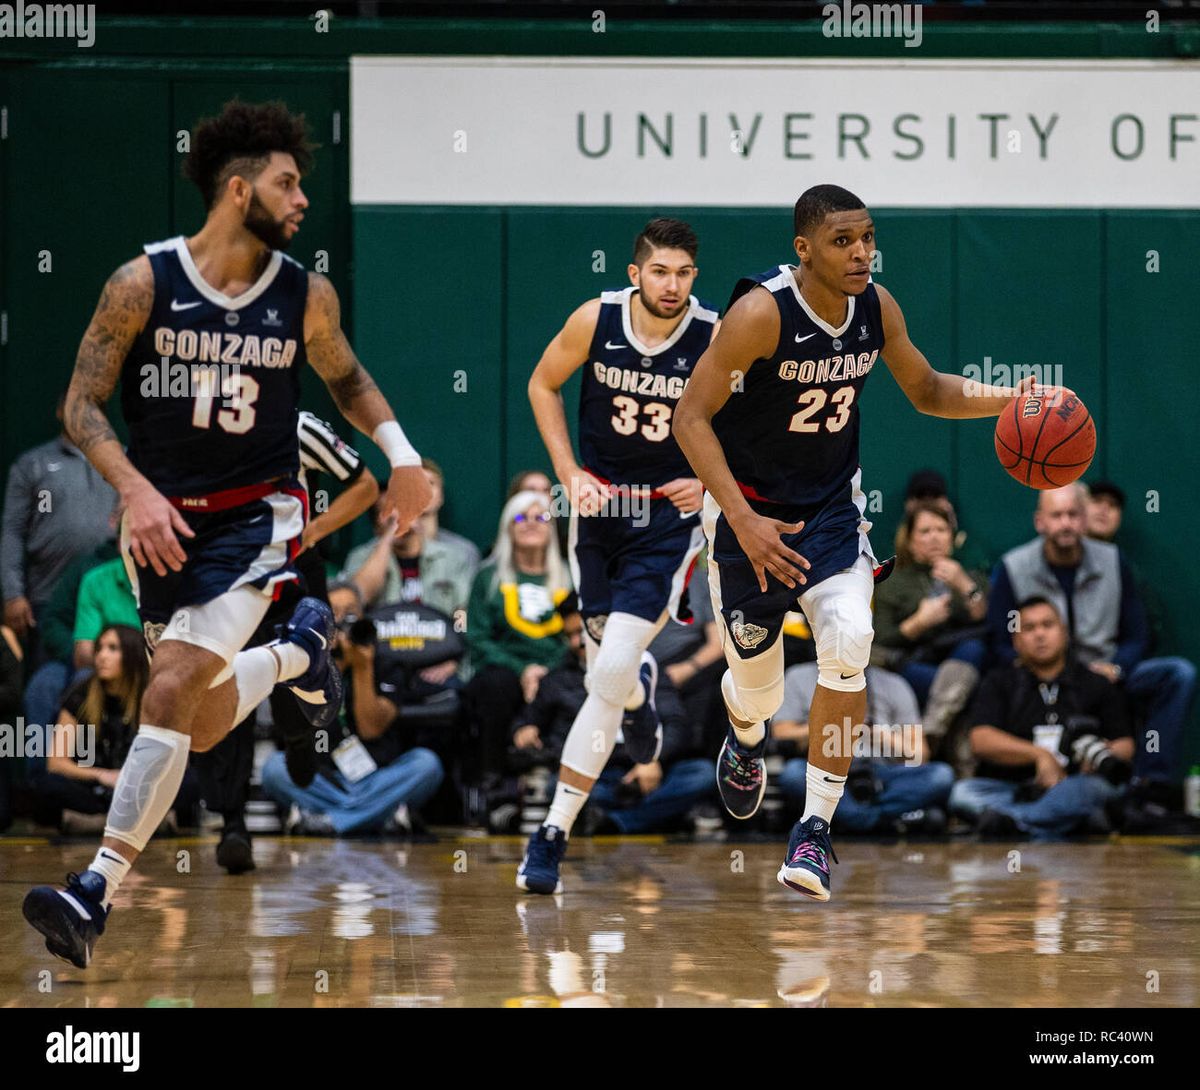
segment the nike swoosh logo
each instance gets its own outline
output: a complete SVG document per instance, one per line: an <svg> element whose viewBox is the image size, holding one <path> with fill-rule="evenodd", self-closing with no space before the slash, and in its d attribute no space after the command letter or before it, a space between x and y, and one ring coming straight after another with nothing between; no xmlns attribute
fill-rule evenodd
<svg viewBox="0 0 1200 1090"><path fill-rule="evenodd" d="M614 344L606 341L605 345L606 349L612 350L624 348L629 347L624 344Z"/></svg>
<svg viewBox="0 0 1200 1090"><path fill-rule="evenodd" d="M185 304L181 304L176 300L172 298L171 306L171 310L176 312L186 310L201 305L202 301L197 301Z"/></svg>
<svg viewBox="0 0 1200 1090"><path fill-rule="evenodd" d="M324 636L318 633L316 633L317 638L321 640L322 649L325 649L329 646Z"/></svg>
<svg viewBox="0 0 1200 1090"><path fill-rule="evenodd" d="M823 777L823 781L830 783L834 783L845 782L842 780L836 779L832 779L826 776L827 777Z"/></svg>
<svg viewBox="0 0 1200 1090"><path fill-rule="evenodd" d="M802 337L798 333L795 337L795 342L800 343L817 334L811 333Z"/></svg>
<svg viewBox="0 0 1200 1090"><path fill-rule="evenodd" d="M840 675L841 679L845 680L855 676L854 672L853 674L848 675L843 672Z"/></svg>

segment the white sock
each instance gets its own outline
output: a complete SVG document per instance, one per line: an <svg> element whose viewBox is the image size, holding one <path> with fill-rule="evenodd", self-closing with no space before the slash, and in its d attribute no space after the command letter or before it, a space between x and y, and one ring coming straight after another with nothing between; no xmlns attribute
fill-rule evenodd
<svg viewBox="0 0 1200 1090"><path fill-rule="evenodd" d="M246 716L266 698L277 683L282 680L280 662L272 652L272 647L265 646L239 652L235 657L232 666L238 697L238 705L233 720L234 724L241 723ZM306 660L303 650L296 648Z"/></svg>
<svg viewBox="0 0 1200 1090"><path fill-rule="evenodd" d="M274 652L278 657L279 665L278 682L284 682L296 678L308 670L310 663L309 655L301 646L293 642L273 641L264 648L256 649Z"/></svg>
<svg viewBox="0 0 1200 1090"><path fill-rule="evenodd" d="M107 908L120 885L131 869L133 864L113 849L101 846L88 869L103 875L106 881L106 892L101 905Z"/></svg>
<svg viewBox="0 0 1200 1090"><path fill-rule="evenodd" d="M806 773L806 799L801 821L805 821L811 816L818 816L824 819L827 824L831 824L837 806L843 794L847 777L837 775L819 768L809 761Z"/></svg>
<svg viewBox="0 0 1200 1090"><path fill-rule="evenodd" d="M568 837L574 823L587 800L588 793L564 783L560 780L557 785L554 798L542 827L555 826L562 830Z"/></svg>

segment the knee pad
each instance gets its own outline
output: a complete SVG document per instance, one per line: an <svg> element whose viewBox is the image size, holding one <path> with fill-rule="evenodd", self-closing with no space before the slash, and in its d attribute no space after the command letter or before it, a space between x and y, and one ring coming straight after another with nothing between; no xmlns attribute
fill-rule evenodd
<svg viewBox="0 0 1200 1090"><path fill-rule="evenodd" d="M815 616L809 619L816 645L819 683L833 691L856 692L865 689L865 669L869 661L873 631L869 607L857 597L839 596L816 603Z"/></svg>
<svg viewBox="0 0 1200 1090"><path fill-rule="evenodd" d="M615 613L609 616L600 645L587 675L587 688L590 693L609 703L624 707L634 698L640 698L639 673L643 652L653 638L656 628L654 623L630 615Z"/></svg>
<svg viewBox="0 0 1200 1090"><path fill-rule="evenodd" d="M761 684L755 684L755 679L735 680L731 669L727 669L722 677L721 690L728 711L736 718L744 722L764 722L774 715L783 702L784 692L784 682L782 674Z"/></svg>

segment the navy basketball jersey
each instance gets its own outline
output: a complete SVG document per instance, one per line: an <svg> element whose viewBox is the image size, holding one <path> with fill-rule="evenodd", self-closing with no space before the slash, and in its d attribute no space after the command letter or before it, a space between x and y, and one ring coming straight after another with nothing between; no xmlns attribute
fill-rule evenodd
<svg viewBox="0 0 1200 1090"><path fill-rule="evenodd" d="M760 275L739 280L729 305L759 284L772 293L780 314L780 337L774 353L751 364L744 377L744 389L733 394L711 422L733 476L747 496L782 504L819 508L851 482L859 467L859 397L884 343L880 304L875 285L869 281L862 295L847 297L847 313L841 326L835 329L818 317L801 294L791 265L781 265Z"/></svg>
<svg viewBox="0 0 1200 1090"><path fill-rule="evenodd" d="M161 493L172 497L201 495L295 475L299 466L297 419L300 370L306 361L303 326L308 280L303 266L278 251L272 251L265 270L252 288L234 298L227 297L202 279L182 236L144 246L154 271L154 301L149 320L131 348L122 370L122 406L130 437L128 452L131 461Z"/></svg>
<svg viewBox="0 0 1200 1090"><path fill-rule="evenodd" d="M675 478L695 476L672 434L671 427L675 406L697 361L709 345L718 314L691 295L683 318L667 341L653 348L644 347L634 333L630 312L631 298L636 289L632 286L623 290L602 292L600 310L583 375L579 414L579 440L583 466L598 476L614 483L654 488Z"/></svg>

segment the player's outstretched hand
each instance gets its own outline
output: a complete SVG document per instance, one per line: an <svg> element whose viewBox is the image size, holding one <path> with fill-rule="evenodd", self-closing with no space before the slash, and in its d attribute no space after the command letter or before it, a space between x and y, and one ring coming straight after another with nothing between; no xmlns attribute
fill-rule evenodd
<svg viewBox="0 0 1200 1090"><path fill-rule="evenodd" d="M790 589L807 582L802 570L811 567L810 561L782 543L781 534L799 533L805 522L788 523L751 512L740 519L738 525L732 527L738 540L751 563L761 590L765 593L767 589L766 572L770 572Z"/></svg>
<svg viewBox="0 0 1200 1090"><path fill-rule="evenodd" d="M677 478L659 486L658 490L673 503L676 508L683 514L690 514L700 509L703 499L703 486L697 478Z"/></svg>
<svg viewBox="0 0 1200 1090"><path fill-rule="evenodd" d="M126 504L125 517L129 529L130 551L136 563L141 567L150 566L158 576L165 576L168 568L175 572L181 571L187 557L177 535L192 539L195 534L178 510L159 492L147 482L144 486L129 494Z"/></svg>
<svg viewBox="0 0 1200 1090"><path fill-rule="evenodd" d="M406 532L424 512L434 497L424 467L418 466L393 467L380 511L381 520L386 521L393 513L397 519L393 536L399 536Z"/></svg>

